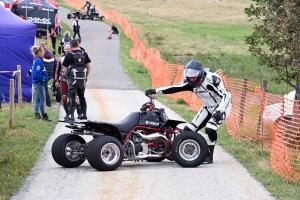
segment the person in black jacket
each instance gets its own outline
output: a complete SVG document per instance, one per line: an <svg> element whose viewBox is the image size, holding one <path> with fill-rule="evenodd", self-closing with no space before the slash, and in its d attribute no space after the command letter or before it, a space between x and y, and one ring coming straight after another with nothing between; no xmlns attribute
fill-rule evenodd
<svg viewBox="0 0 300 200"><path fill-rule="evenodd" d="M64 36L61 40L59 44L58 50L59 54L64 54L64 45L68 43L71 43L69 42L73 39L70 35L70 32L69 31L65 31L64 34Z"/></svg>
<svg viewBox="0 0 300 200"><path fill-rule="evenodd" d="M111 33L110 34L110 36L106 39L112 39L112 34L119 34L119 32L116 26L112 23L109 25L111 26L111 30L107 32Z"/></svg>
<svg viewBox="0 0 300 200"><path fill-rule="evenodd" d="M73 38L74 40L77 34L78 34L79 39L81 39L80 32L80 25L78 16L76 16L75 20L72 25L74 34Z"/></svg>
<svg viewBox="0 0 300 200"><path fill-rule="evenodd" d="M84 95L85 93L86 82L91 68L91 61L87 53L80 49L78 40L74 39L70 43L72 51L67 54L62 64L64 68L64 74L65 74L68 86L68 95L70 99L69 112L69 120L74 120L75 103L76 93L78 96L80 101L80 105L82 110L82 115L81 119L88 119L86 114L87 110L87 105L86 100Z"/></svg>

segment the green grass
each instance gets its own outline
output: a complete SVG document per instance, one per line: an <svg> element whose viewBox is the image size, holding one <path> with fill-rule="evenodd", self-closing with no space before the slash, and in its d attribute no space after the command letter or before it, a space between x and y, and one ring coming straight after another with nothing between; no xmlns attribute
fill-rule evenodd
<svg viewBox="0 0 300 200"><path fill-rule="evenodd" d="M8 199L23 183L25 179L29 174L31 170L38 158L48 138L53 132L54 128L57 123L59 111L58 103L52 101L52 108L46 108L47 115L54 121L50 122L34 119L34 113L33 104L25 103L20 108L17 104L14 114L13 129L8 129L8 125L9 107L7 103L2 105L3 110L0 114L0 144L1 148L0 153L0 199Z"/></svg>

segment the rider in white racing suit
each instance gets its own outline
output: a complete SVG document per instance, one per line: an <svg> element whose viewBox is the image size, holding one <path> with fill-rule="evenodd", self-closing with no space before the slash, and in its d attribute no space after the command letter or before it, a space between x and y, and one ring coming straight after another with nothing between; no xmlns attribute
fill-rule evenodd
<svg viewBox="0 0 300 200"><path fill-rule="evenodd" d="M186 66L184 73L185 79L184 81L172 86L168 86L154 89L147 89L145 93L148 97L149 94L170 94L183 91L189 91L193 92L202 100L204 104L198 112L194 118L191 123L187 124L184 128L184 130L189 131L194 131L196 132L205 127L205 133L203 135L207 142L209 150L209 153L204 163L213 163L213 155L214 149L217 139L217 131L220 126L225 120L229 115L232 107L231 98L231 94L225 89L221 79L218 75L208 68L204 69L201 63L195 60L191 60Z"/></svg>

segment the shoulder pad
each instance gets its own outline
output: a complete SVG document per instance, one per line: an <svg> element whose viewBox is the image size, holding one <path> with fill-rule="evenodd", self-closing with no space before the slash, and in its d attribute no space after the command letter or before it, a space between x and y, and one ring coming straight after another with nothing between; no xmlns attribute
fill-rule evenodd
<svg viewBox="0 0 300 200"><path fill-rule="evenodd" d="M212 75L213 85L216 87L218 87L221 81L221 80L218 76Z"/></svg>

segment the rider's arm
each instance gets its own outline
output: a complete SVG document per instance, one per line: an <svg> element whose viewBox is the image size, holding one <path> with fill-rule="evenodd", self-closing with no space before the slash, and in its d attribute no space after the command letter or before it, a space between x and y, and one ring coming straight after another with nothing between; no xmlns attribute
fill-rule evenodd
<svg viewBox="0 0 300 200"><path fill-rule="evenodd" d="M207 84L207 89L216 93L221 99L220 103L214 111L215 112L219 111L224 112L231 101L231 94L228 92L226 90L221 79L216 73L212 73L212 75L208 85Z"/></svg>
<svg viewBox="0 0 300 200"><path fill-rule="evenodd" d="M86 74L87 78L90 72L91 67L90 63L87 63L87 76Z"/></svg>
<svg viewBox="0 0 300 200"><path fill-rule="evenodd" d="M155 90L157 95L158 94L170 94L179 92L184 91L193 91L193 87L191 86L186 82L181 82L175 85L169 86L168 86L157 88Z"/></svg>

